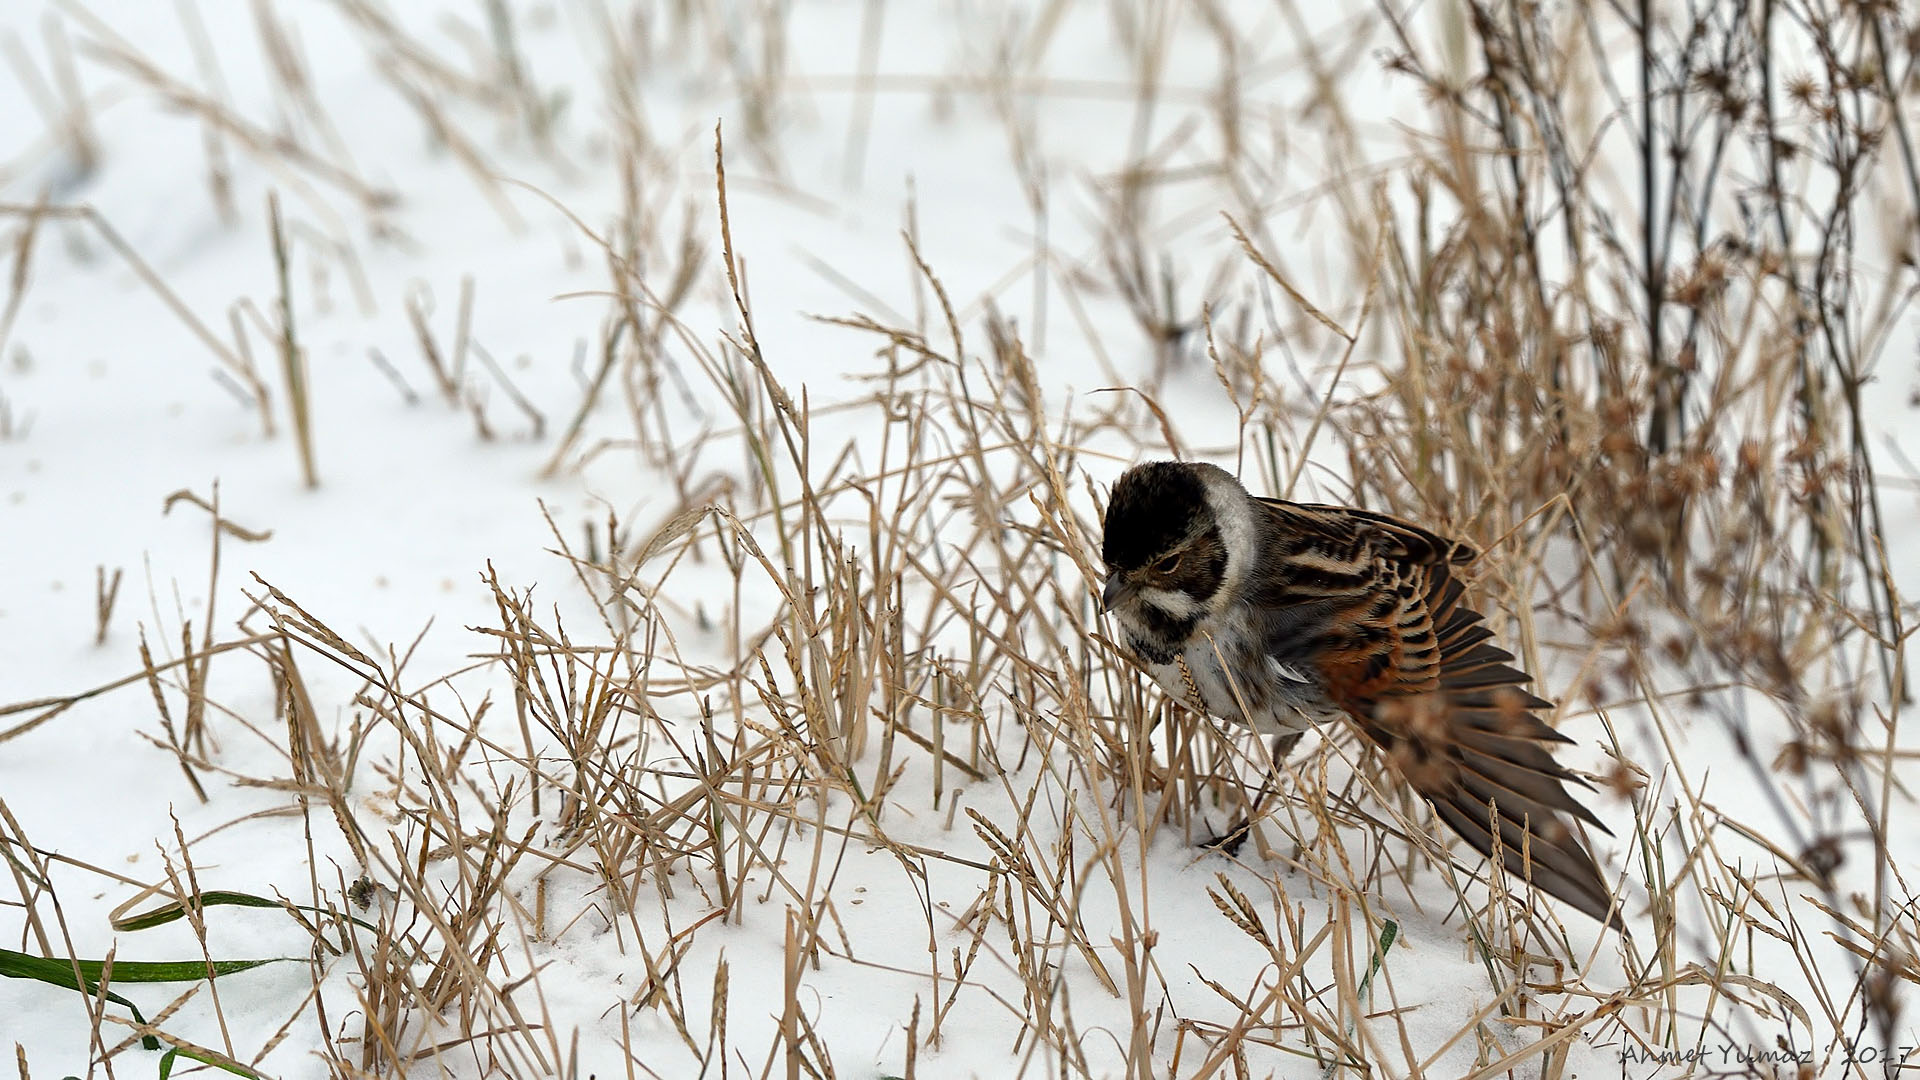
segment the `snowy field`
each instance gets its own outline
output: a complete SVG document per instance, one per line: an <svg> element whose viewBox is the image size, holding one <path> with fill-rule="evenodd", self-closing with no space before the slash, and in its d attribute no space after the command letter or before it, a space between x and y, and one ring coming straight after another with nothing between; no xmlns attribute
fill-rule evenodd
<svg viewBox="0 0 1920 1080"><path fill-rule="evenodd" d="M1460 2L1298 5L1290 0L252 0L10 0L0 14L0 973L0 1038L23 1076L140 1076L204 1065L243 1076L1877 1076L1919 1045L1912 726L1901 725L1920 515L1913 318L1915 179L1905 128L1916 39L1889 14L1788 2L1756 53L1757 15L1673 10L1644 38L1617 12L1527 14ZM1266 764L1256 743L1174 708L1115 650L1098 609L1100 506L1128 463L1177 455L1219 461L1260 492L1392 510L1487 548L1476 587L1502 639L1535 675L1609 835L1589 837L1620 895L1625 938L1489 870L1343 728L1308 737L1235 856L1203 845L1247 810Z"/></svg>

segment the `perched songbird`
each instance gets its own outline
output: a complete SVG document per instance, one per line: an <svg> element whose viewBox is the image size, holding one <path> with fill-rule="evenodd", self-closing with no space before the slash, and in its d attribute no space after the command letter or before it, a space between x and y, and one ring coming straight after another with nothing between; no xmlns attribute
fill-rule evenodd
<svg viewBox="0 0 1920 1080"><path fill-rule="evenodd" d="M1108 574L1101 601L1123 629L1124 643L1165 690L1197 711L1275 735L1279 760L1311 725L1348 715L1453 830L1488 857L1499 844L1507 872L1623 931L1603 876L1562 813L1606 829L1567 789L1566 781L1583 782L1555 762L1541 743L1569 742L1532 712L1551 705L1520 688L1530 677L1510 666L1511 654L1491 644L1480 614L1465 606L1451 567L1477 558L1474 549L1393 517L1357 509L1252 497L1231 474L1207 463L1153 462L1130 468L1114 485L1105 520L1102 553Z"/></svg>

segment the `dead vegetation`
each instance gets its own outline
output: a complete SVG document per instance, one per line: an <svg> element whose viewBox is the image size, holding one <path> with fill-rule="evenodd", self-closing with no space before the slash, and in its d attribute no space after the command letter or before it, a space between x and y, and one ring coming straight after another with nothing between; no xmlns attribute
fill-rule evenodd
<svg viewBox="0 0 1920 1080"><path fill-rule="evenodd" d="M1035 223L1031 310L1019 320L950 293L909 217L902 244L911 315L874 301L822 319L861 365L832 387L789 378L784 343L759 336L746 257L730 231L729 182L782 183L781 126L813 88L788 74L789 27L764 11L738 27L713 4L590 4L618 208L609 226L569 214L584 256L605 268L577 406L540 456L553 476L626 452L661 478L652 520L552 530L584 623L486 569L498 620L468 629L474 661L461 671L411 671L409 648L354 645L351 597L306 598L221 571L220 544L251 538L207 497L224 618L156 628L120 682L0 708L0 742L29 737L86 699L152 692L151 740L214 803L228 781L285 792L285 818L250 824L307 847L308 880L251 883L310 932L313 985L277 1029L198 1046L170 1026L180 1008L226 1018L214 979L136 1023L108 997L113 971L72 969L93 1017L95 1066L125 1068L140 1034L244 1076L283 1041L310 1046L336 1077L444 1069L459 1075L912 1075L987 1031L1021 1075L1561 1075L1589 1066L1647 1075L1723 1045L1834 1075L1872 1075L1913 1040L1902 1008L1919 944L1900 852L1906 624L1866 388L1905 317L1920 188L1905 120L1916 40L1891 6L1772 2L1571 9L1468 1L1439 13L1386 4L1314 34L1281 4L1306 103L1277 118L1230 5L1119 5L982 32L983 70L885 84L890 92L967 97L1004 125ZM1307 743L1238 862L1194 847L1247 806L1266 764L1258 748L1171 706L1119 657L1096 614L1098 516L1106 484L1131 459L1173 453L1216 457L1261 490L1388 509L1480 543L1479 586L1586 757L1616 839L1599 850L1620 877L1630 941L1569 921L1446 840L1349 731ZM406 201L351 164L289 28L269 2L253 5L288 130L274 134L78 13L74 49L204 125L211 197L226 206L232 154L260 162L316 232L305 241L271 212L276 287L230 308L231 343L206 327L98 214L54 200L0 205L16 235L3 344L46 229L90 227L194 330L271 435L276 414L247 337L279 350L293 400L305 376L292 318L301 265L360 275L347 214L388 241L403 235ZM578 173L561 102L517 38L542 9L490 2L453 53L366 1L341 2L381 74L514 229L524 224L513 160ZM1031 114L1059 96L1130 100L1137 137L1124 168L1098 179L1095 250L1052 247L1045 147ZM463 281L453 324L406 298L421 356L376 360L400 387L423 379L489 437L498 408L545 420L469 334L473 286ZM712 186L679 186L634 85L673 55L714 60L744 119L712 143ZM21 957L80 957L51 882L76 864L35 846L0 801ZM1066 17L1112 21L1133 81L1093 86L1049 79L1041 61ZM100 885L210 921L222 917L181 834L163 881L77 866ZM1341 79L1371 55L1417 95L1388 154L1342 98ZM69 74L44 91L48 144L86 170L112 166ZM1066 341L1069 324L1122 393L1069 394L1036 341ZM1216 85L1174 84L1167 56L1181 33L1219 50ZM270 678L272 716L219 701L212 667ZM234 774L209 729L275 745L274 773ZM891 1014L848 1016L821 996L839 981L885 985ZM286 403L306 478L326 473L302 405ZM848 132L845 172L875 154L862 118ZM1289 229L1317 217L1312 266ZM1308 184L1286 139L1319 147ZM1435 966L1473 984L1436 1000ZM727 315L710 325L690 301L716 296ZM867 52L853 93L881 87Z"/></svg>

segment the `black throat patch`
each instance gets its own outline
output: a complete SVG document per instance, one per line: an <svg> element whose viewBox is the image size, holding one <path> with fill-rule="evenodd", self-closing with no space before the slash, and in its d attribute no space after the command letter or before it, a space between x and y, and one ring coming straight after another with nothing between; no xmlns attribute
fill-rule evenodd
<svg viewBox="0 0 1920 1080"><path fill-rule="evenodd" d="M1183 651L1192 639L1198 624L1197 617L1176 618L1153 606L1144 604L1137 609L1137 616L1143 625L1138 629L1127 634L1127 645L1143 659L1153 663L1171 663L1179 653Z"/></svg>

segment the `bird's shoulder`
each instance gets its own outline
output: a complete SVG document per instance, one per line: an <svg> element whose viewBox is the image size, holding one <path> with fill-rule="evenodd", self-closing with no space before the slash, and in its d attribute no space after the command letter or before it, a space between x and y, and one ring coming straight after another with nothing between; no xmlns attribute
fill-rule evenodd
<svg viewBox="0 0 1920 1080"><path fill-rule="evenodd" d="M1440 661L1430 642L1459 586L1451 584L1454 567L1477 556L1473 548L1397 517L1353 507L1258 499L1265 541L1257 569L1249 576L1247 595L1269 655L1310 665L1335 701L1365 701L1397 688L1431 687ZM1409 634L1426 645L1410 649Z"/></svg>
<svg viewBox="0 0 1920 1080"><path fill-rule="evenodd" d="M1473 546L1444 536L1396 516L1351 506L1294 502L1277 498L1251 497L1265 534L1293 551L1344 555L1351 558L1382 558L1395 562L1419 565L1464 564L1479 557Z"/></svg>

